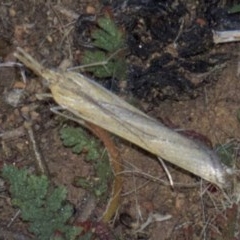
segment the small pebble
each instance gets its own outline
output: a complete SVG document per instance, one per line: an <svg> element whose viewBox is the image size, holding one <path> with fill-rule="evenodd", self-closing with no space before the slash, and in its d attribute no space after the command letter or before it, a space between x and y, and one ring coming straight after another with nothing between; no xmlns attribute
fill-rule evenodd
<svg viewBox="0 0 240 240"><path fill-rule="evenodd" d="M92 6L88 5L90 6L87 6L86 11L87 14L95 14L96 13L96 9Z"/></svg>
<svg viewBox="0 0 240 240"><path fill-rule="evenodd" d="M16 12L15 9L11 8L9 10L9 14L11 17L15 17L16 16Z"/></svg>

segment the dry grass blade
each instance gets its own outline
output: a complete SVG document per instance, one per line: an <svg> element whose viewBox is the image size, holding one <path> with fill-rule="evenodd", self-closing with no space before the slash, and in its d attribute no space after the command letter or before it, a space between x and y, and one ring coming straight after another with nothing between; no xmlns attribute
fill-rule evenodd
<svg viewBox="0 0 240 240"><path fill-rule="evenodd" d="M94 124L125 139L158 156L159 156L175 165L188 171L223 188L229 184L229 177L232 173L231 169L227 169L222 166L216 154L206 147L189 139L166 127L154 119L145 114L88 78L78 73L69 71L53 71L45 68L38 63L21 48L17 48L15 55L18 59L37 74L47 80L54 99L58 104L74 114L78 117L86 121Z"/></svg>

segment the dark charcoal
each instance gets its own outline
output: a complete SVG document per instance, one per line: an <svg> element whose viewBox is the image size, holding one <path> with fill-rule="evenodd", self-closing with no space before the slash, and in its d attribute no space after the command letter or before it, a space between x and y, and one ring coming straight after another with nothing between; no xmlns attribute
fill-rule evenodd
<svg viewBox="0 0 240 240"><path fill-rule="evenodd" d="M223 55L218 59L213 60L207 53L214 47L212 36L212 29L236 29L240 24L240 14L228 14L227 10L222 7L219 0L208 1L204 0L200 1L193 16L191 11L187 9L187 5L183 1L171 0L122 0L109 1L105 0L104 4L111 8L117 23L124 27L127 37L126 43L128 47L129 54L134 60L129 63L129 73L125 91L142 100L156 104L161 100L169 99L178 100L197 97L201 92L201 87L205 84L211 84L215 82L210 80L209 74L204 74L212 71L219 63L223 63L227 58ZM76 28L80 35L84 37L88 28L93 28L95 23L87 18L81 17L77 23ZM110 79L105 79L104 84L109 90L118 91L117 82ZM203 77L199 82L197 74L201 74ZM183 24L183 19L189 20ZM196 78L192 81L191 77Z"/></svg>
<svg viewBox="0 0 240 240"><path fill-rule="evenodd" d="M201 26L197 24L194 24L182 34L178 41L178 50L179 56L185 58L206 52L208 50L213 46L212 34L212 30L207 26Z"/></svg>

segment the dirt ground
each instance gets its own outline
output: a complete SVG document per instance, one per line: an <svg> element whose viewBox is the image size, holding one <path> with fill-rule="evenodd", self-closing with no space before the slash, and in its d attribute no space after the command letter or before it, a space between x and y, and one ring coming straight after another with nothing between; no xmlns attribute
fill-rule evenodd
<svg viewBox="0 0 240 240"><path fill-rule="evenodd" d="M155 157L127 142L113 137L124 161L124 186L122 192L121 202L113 224L109 224L109 232L113 233L116 239L144 239L159 240L216 239L227 240L240 239L238 228L239 224L238 203L231 194L231 190L226 194L217 189L206 190L209 184L190 174L169 164L168 166L174 182L181 184L172 188L168 183L168 179L164 170ZM13 164L19 167L26 167L34 172L34 152L32 148L32 140L29 136L29 132L24 124L26 120L33 122L31 127L39 151L46 161L53 181L56 185L64 185L68 191L68 199L78 212L83 201L86 197L87 191L72 184L74 177L79 176L86 177L93 172L92 166L84 160L84 154L77 155L72 153L70 149L64 147L60 138L59 131L64 124L77 125L69 120L65 120L50 111L50 107L55 106L54 100L48 99L40 102L36 97L36 93L45 93L49 91L39 78L30 71L26 72L26 84L22 80L19 68L15 67L0 68L0 133L2 137L0 149L0 166L7 164ZM0 60L5 63L17 61L12 54L18 45L25 49L45 66L55 69L66 61L72 65L79 56L79 50L74 47L73 40L74 24L78 15L87 11L97 11L99 3L94 1L30 1L0 1ZM215 47L214 51L225 53L231 56L220 73L215 76L214 84L205 86L197 98L193 99L175 101L167 100L160 102L149 109L149 103L140 102L141 109L147 109L147 113L160 121L169 122L179 129L192 130L205 136L212 142L213 146L235 143L234 155L235 165L238 165L239 152L238 145L240 133L240 124L238 118L240 107L240 95L238 43L227 43ZM14 217L18 210L12 206L7 184L0 178L0 239L35 239L33 235L28 232L28 223L23 223L20 216ZM136 230L153 214L163 217L171 214L171 218L160 221L153 221L140 233ZM92 206L101 215L107 203ZM67 11L63 13L55 6L59 6ZM112 239L96 237L92 239ZM108 192L111 194L111 184Z"/></svg>

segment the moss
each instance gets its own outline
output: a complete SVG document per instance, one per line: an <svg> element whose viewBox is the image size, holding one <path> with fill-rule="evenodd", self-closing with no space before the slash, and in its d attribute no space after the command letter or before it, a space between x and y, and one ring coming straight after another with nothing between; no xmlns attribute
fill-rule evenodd
<svg viewBox="0 0 240 240"><path fill-rule="evenodd" d="M55 239L54 234L58 232L60 233L63 239L74 239L81 231L81 229L67 225L67 222L72 215L73 209L71 205L66 203L66 196L67 192L64 187L57 187L53 188L49 186L50 184L46 176L37 176L28 173L28 171L24 169L18 169L13 166L4 166L2 173L2 177L10 183L10 190L13 206L18 207L21 211L21 218L25 221L30 222L29 231L35 234L37 239L44 240Z"/></svg>
<svg viewBox="0 0 240 240"><path fill-rule="evenodd" d="M83 188L87 190L92 192L95 196L100 197L104 196L105 193L107 193L108 186L108 182L112 175L111 168L109 163L107 154L106 154L101 146L98 141L87 133L84 129L77 127L78 128L70 127L65 127L60 130L60 135L63 142L64 146L71 148L73 153L79 154L84 152L86 155L85 161L92 163L95 171L95 177L91 176L87 179L82 177L76 177L73 182L74 186Z"/></svg>

